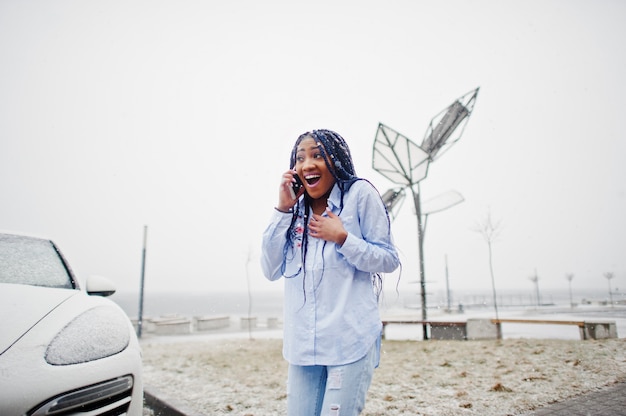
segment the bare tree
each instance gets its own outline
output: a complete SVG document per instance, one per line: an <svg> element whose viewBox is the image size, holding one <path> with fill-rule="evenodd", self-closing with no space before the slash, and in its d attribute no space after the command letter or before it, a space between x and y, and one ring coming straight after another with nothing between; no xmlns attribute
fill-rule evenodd
<svg viewBox="0 0 626 416"><path fill-rule="evenodd" d="M482 235L483 238L487 244L488 248L488 257L491 280L492 286L494 307L495 311L496 319L499 319L498 312L495 280L493 268L493 260L492 245L499 235L501 230L501 222L500 220L493 222L490 211L488 211L486 217L481 221L477 222L473 229L475 231Z"/></svg>
<svg viewBox="0 0 626 416"><path fill-rule="evenodd" d="M606 272L605 274L604 272L604 277L608 280L609 290L609 296L611 307L613 307L612 291L611 284L611 279L613 279L614 275L614 273L610 272Z"/></svg>
<svg viewBox="0 0 626 416"><path fill-rule="evenodd" d="M565 276L569 283L569 291L570 303L570 307L573 308L574 306L572 294L572 283L571 283L574 277L574 274L570 273Z"/></svg>

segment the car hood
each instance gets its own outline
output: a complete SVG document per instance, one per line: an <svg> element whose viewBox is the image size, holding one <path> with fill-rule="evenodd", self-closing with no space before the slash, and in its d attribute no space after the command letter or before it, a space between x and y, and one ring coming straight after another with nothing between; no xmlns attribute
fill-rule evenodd
<svg viewBox="0 0 626 416"><path fill-rule="evenodd" d="M60 289L14 284L3 284L0 287L0 354L2 354L49 313L65 301L82 292L74 289Z"/></svg>

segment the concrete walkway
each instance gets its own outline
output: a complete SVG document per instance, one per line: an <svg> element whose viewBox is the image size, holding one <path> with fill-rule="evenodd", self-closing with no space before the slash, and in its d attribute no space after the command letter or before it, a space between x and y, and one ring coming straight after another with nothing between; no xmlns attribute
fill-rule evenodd
<svg viewBox="0 0 626 416"><path fill-rule="evenodd" d="M524 416L626 416L626 382L621 382L574 398L569 400L548 405L538 409L536 411L524 414Z"/></svg>

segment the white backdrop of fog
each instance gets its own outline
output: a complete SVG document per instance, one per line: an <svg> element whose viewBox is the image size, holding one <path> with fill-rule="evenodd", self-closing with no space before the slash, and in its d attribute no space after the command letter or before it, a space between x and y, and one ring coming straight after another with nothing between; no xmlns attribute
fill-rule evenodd
<svg viewBox="0 0 626 416"><path fill-rule="evenodd" d="M312 128L336 129L350 143L359 175L370 179L381 192L394 185L371 168L372 144L380 121L420 143L431 118L460 95L480 86L477 103L462 140L432 165L422 187L423 201L453 188L465 197L465 202L429 218L425 241L425 262L429 289L438 290L445 286L444 258L447 254L451 287L456 290L490 290L486 243L471 228L489 212L503 223L501 233L493 247L496 282L500 289L534 290L529 277L537 270L541 288L567 288L566 273L574 273L573 289L607 288L604 272L614 272L613 289L626 287L626 144L623 132L626 60L626 3L617 0L465 1L346 1L338 2L154 0L148 1L0 1L0 229L49 236L59 244L80 276L105 275L123 291L138 291L144 225L148 225L146 291L247 289L247 276L253 290L280 290L283 284L265 282L259 267L260 239L276 200L278 183L297 135ZM411 282L418 279L416 219L407 201L392 226L403 261L401 290L418 290Z"/></svg>

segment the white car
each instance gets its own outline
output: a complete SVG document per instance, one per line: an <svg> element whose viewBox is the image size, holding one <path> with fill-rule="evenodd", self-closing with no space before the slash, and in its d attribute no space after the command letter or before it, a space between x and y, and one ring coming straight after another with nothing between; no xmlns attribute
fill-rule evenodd
<svg viewBox="0 0 626 416"><path fill-rule="evenodd" d="M105 297L115 292L112 283L103 278L89 278L83 290L64 258L52 241L33 237L0 233L0 416L74 415L141 415L143 411L143 395L141 351L132 324L121 308Z"/></svg>

